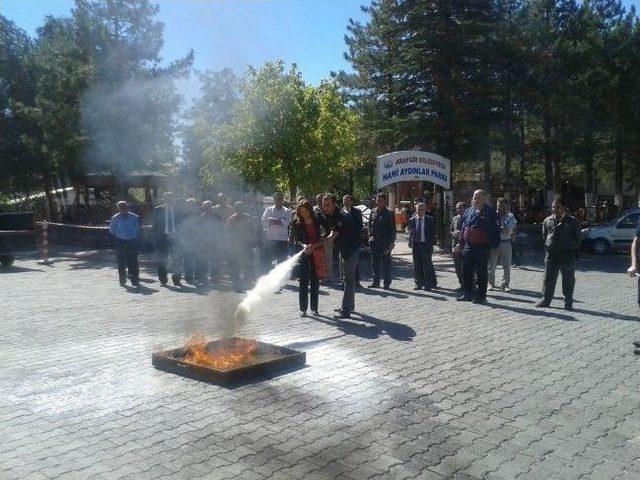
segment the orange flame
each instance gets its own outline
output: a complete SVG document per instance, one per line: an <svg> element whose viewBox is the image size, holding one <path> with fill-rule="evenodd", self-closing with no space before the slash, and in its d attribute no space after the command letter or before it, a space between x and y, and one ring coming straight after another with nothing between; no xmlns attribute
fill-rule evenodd
<svg viewBox="0 0 640 480"><path fill-rule="evenodd" d="M183 360L188 362L212 367L219 370L227 370L248 364L254 356L257 350L257 342L252 340L240 339L225 339L222 344L214 349L208 349L207 345L209 342L205 336L199 335L195 335L185 343L186 353Z"/></svg>

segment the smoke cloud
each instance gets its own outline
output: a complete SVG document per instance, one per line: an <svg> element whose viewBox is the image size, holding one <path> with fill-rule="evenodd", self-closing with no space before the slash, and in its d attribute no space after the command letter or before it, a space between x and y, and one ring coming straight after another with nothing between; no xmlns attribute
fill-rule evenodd
<svg viewBox="0 0 640 480"><path fill-rule="evenodd" d="M259 311L262 307L267 297L274 294L284 286L291 274L294 267L304 252L302 251L285 261L278 264L267 274L260 277L257 282L254 288L248 292L246 296L238 306L234 315L234 325L236 330L243 328L250 316Z"/></svg>

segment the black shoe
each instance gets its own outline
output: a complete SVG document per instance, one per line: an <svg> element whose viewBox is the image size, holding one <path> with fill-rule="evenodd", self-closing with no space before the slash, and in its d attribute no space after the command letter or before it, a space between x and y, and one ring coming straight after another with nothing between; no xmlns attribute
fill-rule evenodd
<svg viewBox="0 0 640 480"><path fill-rule="evenodd" d="M431 291L436 287L431 287L425 286L424 289L426 291Z"/></svg>
<svg viewBox="0 0 640 480"><path fill-rule="evenodd" d="M140 288L140 283L137 281L133 282L132 281L132 286L136 288Z"/></svg>
<svg viewBox="0 0 640 480"><path fill-rule="evenodd" d="M119 283L121 287L125 287L126 285L126 281L119 281Z"/></svg>
<svg viewBox="0 0 640 480"><path fill-rule="evenodd" d="M383 288L383 290L390 290L390 285L385 285L381 288Z"/></svg>
<svg viewBox="0 0 640 480"><path fill-rule="evenodd" d="M312 315L317 316L319 316L319 314L318 310L312 310Z"/></svg>
<svg viewBox="0 0 640 480"><path fill-rule="evenodd" d="M565 302L564 307L565 310L569 311L573 311L573 306L572 302Z"/></svg>
<svg viewBox="0 0 640 480"><path fill-rule="evenodd" d="M486 305L487 303L487 302L486 298L475 298L472 302L472 303L482 305Z"/></svg>
<svg viewBox="0 0 640 480"><path fill-rule="evenodd" d="M173 282L174 286L177 286L182 287L181 279L180 276L175 275L171 277Z"/></svg>
<svg viewBox="0 0 640 480"><path fill-rule="evenodd" d="M635 355L639 355L640 357L640 349L635 349L634 352Z"/></svg>
<svg viewBox="0 0 640 480"><path fill-rule="evenodd" d="M424 288L421 286L416 286L412 289L415 290L421 290Z"/></svg>
<svg viewBox="0 0 640 480"><path fill-rule="evenodd" d="M301 311L300 313L300 317L307 317L307 315L306 311Z"/></svg>
<svg viewBox="0 0 640 480"><path fill-rule="evenodd" d="M359 282L358 281L355 285L356 288L362 288L362 284Z"/></svg>
<svg viewBox="0 0 640 480"><path fill-rule="evenodd" d="M640 340L637 340L633 342L633 344L635 347L640 349Z"/></svg>
<svg viewBox="0 0 640 480"><path fill-rule="evenodd" d="M373 283L369 285L368 284L368 288L380 288L380 285L375 283Z"/></svg>
<svg viewBox="0 0 640 480"><path fill-rule="evenodd" d="M468 302L472 300L472 298L466 295L463 295L455 299L458 301L464 302Z"/></svg>
<svg viewBox="0 0 640 480"><path fill-rule="evenodd" d="M535 305L538 308L547 308L550 306L550 302L545 300L543 300L539 302Z"/></svg>
<svg viewBox="0 0 640 480"><path fill-rule="evenodd" d="M351 316L350 312L345 312L347 311L340 310L340 311L338 314L334 315L334 318L339 319L347 319L351 318Z"/></svg>

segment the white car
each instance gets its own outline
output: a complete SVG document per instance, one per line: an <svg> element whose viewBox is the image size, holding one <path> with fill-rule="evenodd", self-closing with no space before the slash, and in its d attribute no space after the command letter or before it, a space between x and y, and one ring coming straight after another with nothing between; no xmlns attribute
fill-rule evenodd
<svg viewBox="0 0 640 480"><path fill-rule="evenodd" d="M635 208L625 212L614 220L605 224L589 227L582 230L583 247L590 249L595 253L601 255L613 251L625 250L629 251L632 242L636 233L636 228L640 214L640 208Z"/></svg>

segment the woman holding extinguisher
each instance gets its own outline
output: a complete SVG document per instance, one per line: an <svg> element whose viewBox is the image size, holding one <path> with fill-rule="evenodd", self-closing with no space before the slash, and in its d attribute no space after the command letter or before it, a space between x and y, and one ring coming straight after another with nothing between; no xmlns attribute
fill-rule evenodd
<svg viewBox="0 0 640 480"><path fill-rule="evenodd" d="M318 218L314 213L311 204L308 199L303 199L298 204L290 230L290 242L303 249L304 253L301 257L299 265L299 304L302 318L307 316L307 309L310 304L313 315L318 316L319 282L326 274L326 270L322 238L325 232Z"/></svg>

